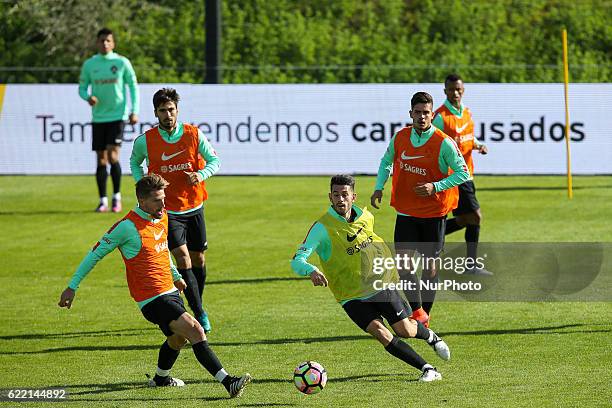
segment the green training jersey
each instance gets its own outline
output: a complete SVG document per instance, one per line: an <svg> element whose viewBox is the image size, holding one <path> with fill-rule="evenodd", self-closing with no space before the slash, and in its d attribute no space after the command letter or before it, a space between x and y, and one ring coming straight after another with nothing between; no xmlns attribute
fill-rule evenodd
<svg viewBox="0 0 612 408"><path fill-rule="evenodd" d="M93 95L99 100L92 108L92 122L99 123L127 120L129 113L139 114L139 91L136 77L133 67L128 59L111 51L107 55L97 54L86 60L82 66L79 81L79 96L86 101ZM128 109L125 87L129 88L132 107Z"/></svg>

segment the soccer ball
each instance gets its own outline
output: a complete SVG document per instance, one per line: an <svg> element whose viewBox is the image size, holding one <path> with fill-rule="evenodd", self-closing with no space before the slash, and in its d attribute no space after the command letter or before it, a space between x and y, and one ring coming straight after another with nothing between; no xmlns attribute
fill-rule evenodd
<svg viewBox="0 0 612 408"><path fill-rule="evenodd" d="M327 373L324 367L320 364L314 361L307 361L299 364L294 371L294 384L299 391L305 394L314 394L320 392L325 387L327 380Z"/></svg>

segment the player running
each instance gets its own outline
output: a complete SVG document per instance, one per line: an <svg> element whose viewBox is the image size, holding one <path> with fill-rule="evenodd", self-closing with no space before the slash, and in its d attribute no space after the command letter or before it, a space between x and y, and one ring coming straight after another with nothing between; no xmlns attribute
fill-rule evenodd
<svg viewBox="0 0 612 408"><path fill-rule="evenodd" d="M147 382L150 387L165 386L185 386L184 382L169 375L182 347L189 341L199 363L218 381L222 383L232 398L240 396L251 379L249 373L237 378L228 374L210 348L203 328L185 309L179 293L187 287L171 260L167 240L168 218L164 209L165 189L168 183L160 176L154 174L145 176L136 183L136 193L138 205L108 231L85 257L74 274L68 286L61 295L59 306L70 309L79 284L101 259L118 247L125 263L127 283L131 295L138 305L145 318L151 322L158 325L167 338L159 350L157 374Z"/></svg>
<svg viewBox="0 0 612 408"><path fill-rule="evenodd" d="M185 293L188 303L196 318L206 332L212 331L208 315L202 307L202 299L206 278L205 252L208 247L204 214L204 202L208 196L204 182L219 170L220 160L206 137L197 127L177 121L179 96L175 89L165 88L156 92L153 97L154 112L159 121L159 125L149 130L135 140L130 160L130 165L133 177L137 181L144 175L142 164L146 161L149 173L159 174L166 178L170 184L167 190L166 206L169 222L168 240L169 248L176 260L179 272L188 284Z"/></svg>
<svg viewBox="0 0 612 408"><path fill-rule="evenodd" d="M356 194L354 190L355 180L351 175L337 175L331 178L329 198L332 206L314 223L291 262L292 269L301 276L309 276L315 286L328 286L349 317L363 330L375 337L385 348L387 352L421 371L420 381L428 382L441 379L441 374L429 364L406 343L398 338L418 338L426 341L443 360L450 360L450 349L432 330L426 328L419 322L409 318L410 310L398 293L392 290L376 290L371 281L372 275L368 268L362 276L362 255L370 248L385 252L385 256L392 256L382 239L373 232L374 217L366 208L362 209L353 204L356 199ZM323 265L323 272L306 261L315 251ZM383 317L390 324L396 335L392 334L383 322Z"/></svg>
<svg viewBox="0 0 612 408"><path fill-rule="evenodd" d="M470 172L470 179L458 186L459 194L458 207L452 211L455 218L446 220L445 234L453 233L465 227L465 239L467 246L467 258L476 260L482 214L479 203L476 197L476 190L473 180L474 169L472 151L475 150L484 155L488 153L488 148L474 137L474 123L470 109L461 104L464 91L464 84L462 78L454 73L446 76L444 92L447 98L442 106L436 110L432 124L454 139L461 152ZM488 276L494 275L489 271L482 268L474 267L466 270L465 274Z"/></svg>
<svg viewBox="0 0 612 408"><path fill-rule="evenodd" d="M391 199L391 205L397 212L394 235L397 250L412 254L417 250L425 259L420 283L416 281L414 270L400 270L400 277L413 283L415 290L404 290L413 312L412 317L428 326L429 318L436 294L435 285L439 280L434 260L439 257L444 245L444 227L447 214L457 206L458 195L455 187L469 179L469 174L465 162L453 140L431 124L433 117L433 98L426 92L417 92L412 96L410 114L414 125L403 128L394 135L380 163L374 192L371 197L371 205L377 209L383 197L383 188L393 168Z"/></svg>

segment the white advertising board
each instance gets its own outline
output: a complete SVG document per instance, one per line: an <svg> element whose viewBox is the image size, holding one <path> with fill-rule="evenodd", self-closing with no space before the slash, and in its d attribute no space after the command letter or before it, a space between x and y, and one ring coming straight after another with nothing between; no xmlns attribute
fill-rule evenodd
<svg viewBox="0 0 612 408"><path fill-rule="evenodd" d="M134 138L156 123L151 100L155 91L166 86L175 87L181 96L179 119L197 125L208 137L222 160L220 174L304 175L333 174L341 172L375 174L382 156L393 133L409 122L410 98L416 91L426 91L433 95L435 108L444 101L443 86L439 84L332 84L310 85L246 85L140 84L140 123L132 127L127 124L120 160L125 173L129 172L129 158ZM475 155L475 173L496 174L564 174L566 169L564 130L563 84L467 84L463 102L472 110L476 125L474 135L489 146L488 156ZM95 169L95 155L91 150L90 107L78 97L76 84L46 85L10 85L5 85L3 102L0 108L0 174L92 174ZM570 102L572 169L575 174L612 174L612 138L608 133L612 123L612 84L570 84Z"/></svg>

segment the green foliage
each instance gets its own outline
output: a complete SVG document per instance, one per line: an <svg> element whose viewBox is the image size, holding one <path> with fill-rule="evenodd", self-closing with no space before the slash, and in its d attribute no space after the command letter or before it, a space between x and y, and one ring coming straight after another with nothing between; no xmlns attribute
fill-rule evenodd
<svg viewBox="0 0 612 408"><path fill-rule="evenodd" d="M471 82L558 82L562 80L561 29L568 28L570 77L573 82L611 82L612 27L608 22L612 9L611 0L425 0L416 2L407 0L273 0L234 0L222 2L223 82L228 83L279 83L438 82L451 71L458 71ZM95 0L7 0L0 2L0 67L26 67L0 70L0 82L76 82L81 62L92 54L95 32L104 24L117 32L117 51L131 59L141 82L202 82L205 72L204 0L175 2L164 0L108 0L102 3Z"/></svg>

